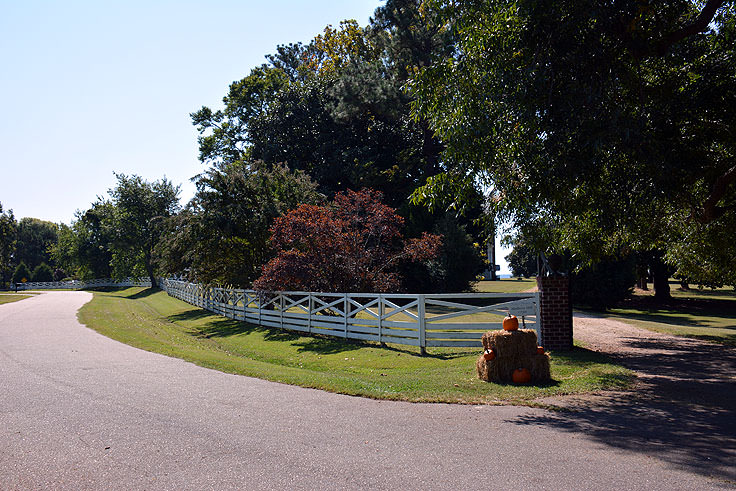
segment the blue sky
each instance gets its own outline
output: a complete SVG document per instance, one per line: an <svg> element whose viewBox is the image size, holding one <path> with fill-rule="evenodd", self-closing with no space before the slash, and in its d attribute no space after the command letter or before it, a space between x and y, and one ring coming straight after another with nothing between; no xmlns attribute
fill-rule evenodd
<svg viewBox="0 0 736 491"><path fill-rule="evenodd" d="M230 83L243 77L279 44L309 41L329 24L337 25L341 19L355 19L363 26L381 2L377 0L174 1L0 1L0 202L18 218L28 216L70 224L76 210L86 210L98 195L104 195L115 182L113 172L137 174L151 181L165 176L181 186L183 203L195 192L189 179L205 169L197 158L197 133L188 115L203 106L219 107Z"/></svg>

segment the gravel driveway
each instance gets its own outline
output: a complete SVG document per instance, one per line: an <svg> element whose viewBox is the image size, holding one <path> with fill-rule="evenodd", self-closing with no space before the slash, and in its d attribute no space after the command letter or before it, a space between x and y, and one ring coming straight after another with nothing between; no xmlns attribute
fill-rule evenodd
<svg viewBox="0 0 736 491"><path fill-rule="evenodd" d="M50 292L0 307L0 489L315 489L319 488L434 489L708 489L731 486L726 480L733 480L733 423L720 423L711 415L734 407L667 404L650 406L647 401L624 396L619 403L608 400L601 404L556 413L533 408L418 404L362 399L221 373L115 342L77 323L76 311L93 296L85 292Z"/></svg>

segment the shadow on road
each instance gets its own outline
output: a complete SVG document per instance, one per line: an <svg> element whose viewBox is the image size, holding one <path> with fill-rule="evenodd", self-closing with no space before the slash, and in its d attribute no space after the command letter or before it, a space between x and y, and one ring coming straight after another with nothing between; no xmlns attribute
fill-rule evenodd
<svg viewBox="0 0 736 491"><path fill-rule="evenodd" d="M635 395L627 394L607 399L599 405L584 404L569 411L542 415L526 415L514 421L519 424L552 426L566 431L583 433L609 446L648 455L696 473L736 483L736 350L728 347L672 337L657 339L629 338L619 340L623 345L633 348L633 352L617 358L618 362L640 373L641 387Z"/></svg>

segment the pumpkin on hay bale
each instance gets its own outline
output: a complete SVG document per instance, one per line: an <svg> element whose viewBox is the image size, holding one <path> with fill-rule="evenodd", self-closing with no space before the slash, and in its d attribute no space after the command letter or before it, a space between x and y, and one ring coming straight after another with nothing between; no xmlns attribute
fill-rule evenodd
<svg viewBox="0 0 736 491"><path fill-rule="evenodd" d="M510 331L506 330L489 331L483 334L481 341L485 350L495 353L495 359L487 360L482 354L478 359L476 365L479 378L489 382L513 382L513 372L519 368L526 368L531 373L531 383L550 381L550 359L549 354L543 352L539 354L536 331L528 329Z"/></svg>

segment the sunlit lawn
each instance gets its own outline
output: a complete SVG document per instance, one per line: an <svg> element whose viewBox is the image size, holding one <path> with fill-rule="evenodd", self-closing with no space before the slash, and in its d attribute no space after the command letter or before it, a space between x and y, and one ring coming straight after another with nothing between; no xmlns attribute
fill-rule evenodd
<svg viewBox="0 0 736 491"><path fill-rule="evenodd" d="M682 290L678 282L672 280L670 284L673 301L663 305L655 303L652 291L644 292L637 290L634 298L611 310L606 315L649 330L682 336L691 337L736 346L736 293L732 287L714 289L700 289Z"/></svg>
<svg viewBox="0 0 736 491"><path fill-rule="evenodd" d="M181 358L206 367L285 383L374 398L440 402L483 403L515 403L532 404L534 399L546 396L626 387L631 381L631 372L614 364L604 356L579 348L567 353L552 353L552 383L538 386L522 386L491 384L477 380L474 363L480 354L480 348L430 348L428 356L420 356L417 348L389 344L386 348L374 343L363 343L265 328L223 318L175 299L158 290L137 288L95 293L94 299L80 310L79 317L82 322L105 335L140 348Z"/></svg>

